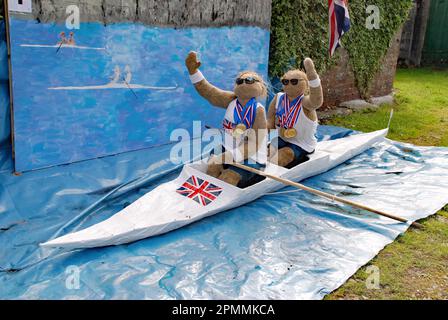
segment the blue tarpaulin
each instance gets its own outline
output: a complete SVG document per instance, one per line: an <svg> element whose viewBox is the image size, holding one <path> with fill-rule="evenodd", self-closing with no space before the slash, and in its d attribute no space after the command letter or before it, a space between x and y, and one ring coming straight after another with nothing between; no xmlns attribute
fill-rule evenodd
<svg viewBox="0 0 448 320"><path fill-rule="evenodd" d="M271 194L242 207L219 214L165 235L126 245L64 253L42 251L38 245L55 236L81 229L108 218L161 183L174 178L180 170L168 160L170 146L153 148L26 173L20 176L12 175L13 165L9 143L7 79L1 69L0 108L0 299L242 299L319 299L338 287L409 226L288 188L279 193ZM304 184L414 220L434 214L448 202L448 149L421 147L387 141L327 173L306 180ZM353 133L348 129L320 126L319 139L336 139ZM2 66L7 65L4 53Z"/></svg>
<svg viewBox="0 0 448 320"><path fill-rule="evenodd" d="M63 253L41 251L37 245L56 235L81 229L108 218L161 183L174 178L180 171L166 159L170 146L166 146L36 171L17 176L11 174L12 164L9 156L2 155L0 181L0 298L14 298L69 299L74 298L107 299L222 299L298 299L305 298L318 299L335 289L408 227L399 223L290 189L285 192L269 195L242 207L219 214L168 234L122 246ZM387 141L331 171L305 181L307 185L415 220L433 214L448 202L448 149L420 147ZM321 126L319 130L320 139L338 138L353 132L345 129ZM79 277L79 287L69 285L73 270Z"/></svg>

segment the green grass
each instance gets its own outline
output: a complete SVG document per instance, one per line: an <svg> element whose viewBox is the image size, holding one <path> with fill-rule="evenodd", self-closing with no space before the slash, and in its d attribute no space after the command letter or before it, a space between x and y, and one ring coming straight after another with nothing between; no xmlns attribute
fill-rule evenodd
<svg viewBox="0 0 448 320"><path fill-rule="evenodd" d="M394 106L395 114L392 123L390 133L388 137L394 140L414 143L418 145L427 145L448 146L448 71L436 71L428 69L409 69L405 70L398 70L395 83L396 97L396 103ZM357 113L344 117L336 117L325 123L351 128L362 131L371 131L383 128L387 125L391 106L384 106L376 111L366 111Z"/></svg>
<svg viewBox="0 0 448 320"><path fill-rule="evenodd" d="M421 222L426 226L424 230L411 229L382 251L366 266L360 269L349 281L336 291L326 297L326 299L448 299L448 206L436 215ZM418 145L448 146L448 71L437 71L429 69L404 69L398 70L395 83L396 95L395 113L390 132L388 137L394 140L409 142ZM383 106L379 110L355 113L349 116L333 118L325 123L354 129L367 132L383 128L387 123L391 106ZM366 285L367 273L367 267L373 265L380 269L380 289L368 289Z"/></svg>

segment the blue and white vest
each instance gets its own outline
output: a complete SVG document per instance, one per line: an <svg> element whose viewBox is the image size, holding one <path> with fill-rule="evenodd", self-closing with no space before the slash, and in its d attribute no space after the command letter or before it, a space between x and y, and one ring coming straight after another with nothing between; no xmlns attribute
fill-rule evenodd
<svg viewBox="0 0 448 320"><path fill-rule="evenodd" d="M224 128L225 129L224 140L223 144L226 150L231 152L235 161L238 162L244 162L244 157L238 148L245 144L246 134L238 137L233 137L233 130ZM259 145L258 149L253 156L249 157L252 162L262 164L267 164L267 133L264 139ZM234 118L235 110L237 103L237 98L231 102L227 108L224 120L224 122L230 123L235 126L236 122ZM257 108L264 108L262 104L257 103ZM253 146L254 149L257 146Z"/></svg>
<svg viewBox="0 0 448 320"><path fill-rule="evenodd" d="M303 110L299 115L298 119L294 127L297 132L297 136L293 138L289 138L281 137L283 140L298 146L308 152L312 152L316 149L317 143L316 133L317 131L318 122L312 120L308 118ZM285 93L278 93L275 107L276 111L279 109L280 103ZM276 125L279 130L278 122L276 118Z"/></svg>

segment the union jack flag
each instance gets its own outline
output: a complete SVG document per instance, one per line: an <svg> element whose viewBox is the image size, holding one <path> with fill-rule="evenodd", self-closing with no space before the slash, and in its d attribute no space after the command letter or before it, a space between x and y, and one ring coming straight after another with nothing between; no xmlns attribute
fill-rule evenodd
<svg viewBox="0 0 448 320"><path fill-rule="evenodd" d="M330 35L330 46L329 50L330 54L330 58L334 54L335 50L340 46L340 40L344 34L348 32L351 25L348 7L348 0L329 0L329 13Z"/></svg>
<svg viewBox="0 0 448 320"><path fill-rule="evenodd" d="M191 176L177 191L179 194L195 201L203 206L206 206L218 198L221 193L222 193L223 189L214 185L209 182L196 177L197 176Z"/></svg>
<svg viewBox="0 0 448 320"><path fill-rule="evenodd" d="M224 119L223 122L223 128L226 130L233 130L234 128L234 124L230 121L226 119Z"/></svg>

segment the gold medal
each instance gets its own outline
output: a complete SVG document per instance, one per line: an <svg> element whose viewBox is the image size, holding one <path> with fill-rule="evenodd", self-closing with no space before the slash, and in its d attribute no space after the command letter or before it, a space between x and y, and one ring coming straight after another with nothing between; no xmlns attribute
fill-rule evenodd
<svg viewBox="0 0 448 320"><path fill-rule="evenodd" d="M295 138L297 135L297 130L293 128L288 128L290 129L286 129L284 133L284 137L287 138L292 139L290 138Z"/></svg>
<svg viewBox="0 0 448 320"><path fill-rule="evenodd" d="M286 129L282 127L279 129L279 134L281 137L285 137L285 131Z"/></svg>
<svg viewBox="0 0 448 320"><path fill-rule="evenodd" d="M234 128L233 135L234 137L238 137L244 134L247 129L247 127L243 124L238 124L235 129Z"/></svg>

